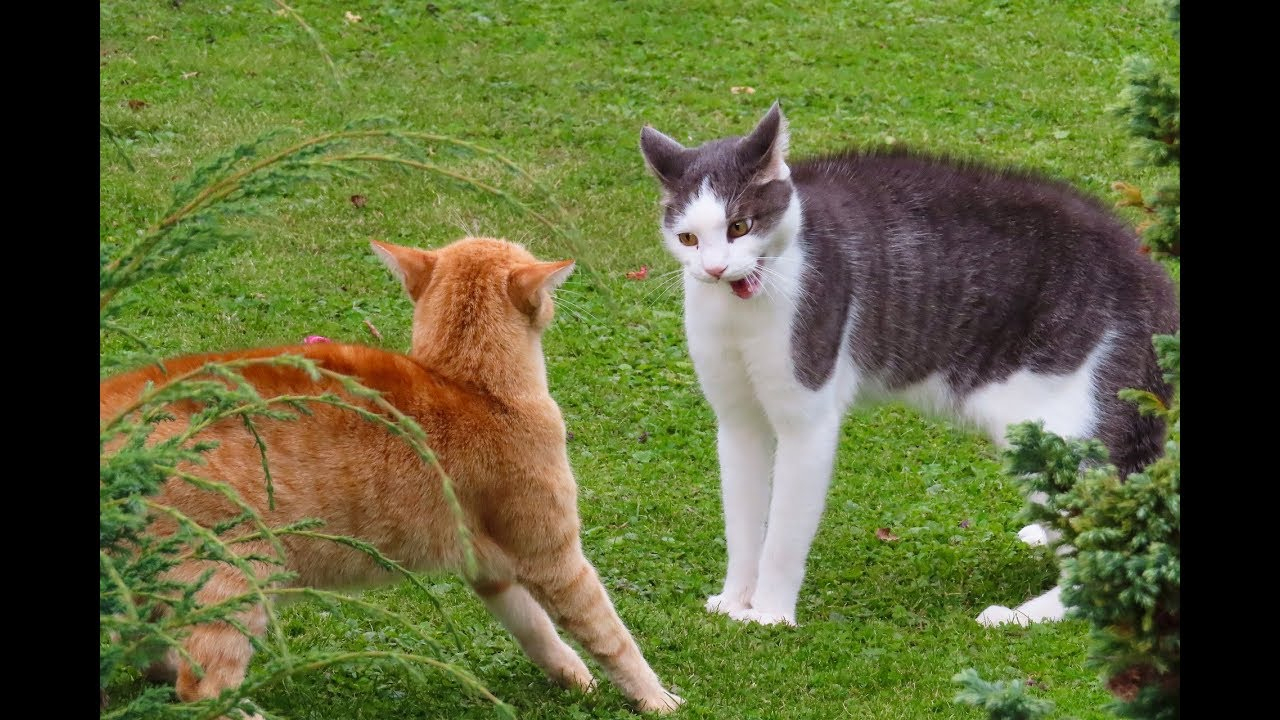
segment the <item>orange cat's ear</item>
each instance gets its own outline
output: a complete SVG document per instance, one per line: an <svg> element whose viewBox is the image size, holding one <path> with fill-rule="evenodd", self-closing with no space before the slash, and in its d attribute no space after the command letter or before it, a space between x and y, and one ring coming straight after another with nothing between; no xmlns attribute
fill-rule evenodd
<svg viewBox="0 0 1280 720"><path fill-rule="evenodd" d="M565 282L574 269L575 261L571 259L562 261L533 263L519 267L511 271L508 281L508 291L510 298L517 308L531 317L541 305L543 290L551 291Z"/></svg>
<svg viewBox="0 0 1280 720"><path fill-rule="evenodd" d="M416 300L428 285L436 260L435 254L430 251L375 241L371 241L371 246L375 253L400 280L411 299Z"/></svg>

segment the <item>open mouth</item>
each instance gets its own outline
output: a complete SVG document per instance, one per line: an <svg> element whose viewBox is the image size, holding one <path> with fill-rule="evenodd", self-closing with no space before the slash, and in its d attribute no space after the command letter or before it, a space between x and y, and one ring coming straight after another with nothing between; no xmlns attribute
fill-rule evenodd
<svg viewBox="0 0 1280 720"><path fill-rule="evenodd" d="M743 299L749 299L759 291L762 286L762 268L764 263L763 259L758 259L754 270L748 275L742 278L730 282L730 287L734 294Z"/></svg>

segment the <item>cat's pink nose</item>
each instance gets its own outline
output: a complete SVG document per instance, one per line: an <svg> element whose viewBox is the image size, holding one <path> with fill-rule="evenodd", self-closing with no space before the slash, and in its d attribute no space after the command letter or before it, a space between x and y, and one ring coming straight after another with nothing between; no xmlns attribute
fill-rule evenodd
<svg viewBox="0 0 1280 720"><path fill-rule="evenodd" d="M706 272L713 277L719 279L723 275L727 268L727 266L722 265L714 267L704 266Z"/></svg>

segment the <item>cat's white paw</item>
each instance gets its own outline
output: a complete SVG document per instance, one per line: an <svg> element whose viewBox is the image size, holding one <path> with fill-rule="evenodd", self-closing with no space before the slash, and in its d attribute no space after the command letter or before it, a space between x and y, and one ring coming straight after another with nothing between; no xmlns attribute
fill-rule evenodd
<svg viewBox="0 0 1280 720"><path fill-rule="evenodd" d="M1050 535L1046 529L1041 525L1036 522L1021 529L1018 533L1018 538L1031 547L1036 547L1048 545L1050 540Z"/></svg>
<svg viewBox="0 0 1280 720"><path fill-rule="evenodd" d="M1030 619L1026 614L1004 606L993 605L986 608L977 618L977 622L987 627L993 627L1008 623L1014 623L1024 627L1030 623Z"/></svg>
<svg viewBox="0 0 1280 720"><path fill-rule="evenodd" d="M638 703L638 709L644 713L667 714L675 711L685 702L683 698L667 691L663 691L661 694L642 699Z"/></svg>
<svg viewBox="0 0 1280 720"><path fill-rule="evenodd" d="M220 717L218 720L266 720L260 713L247 714L249 713L239 714L230 713Z"/></svg>
<svg viewBox="0 0 1280 720"><path fill-rule="evenodd" d="M736 612L740 612L749 609L750 605L737 593L722 593L709 597L705 604L706 612L731 615Z"/></svg>
<svg viewBox="0 0 1280 720"><path fill-rule="evenodd" d="M790 626L797 626L793 615L766 613L750 608L738 611L729 613L729 616L734 620L741 622L746 622L757 623L763 625L773 625L782 624Z"/></svg>

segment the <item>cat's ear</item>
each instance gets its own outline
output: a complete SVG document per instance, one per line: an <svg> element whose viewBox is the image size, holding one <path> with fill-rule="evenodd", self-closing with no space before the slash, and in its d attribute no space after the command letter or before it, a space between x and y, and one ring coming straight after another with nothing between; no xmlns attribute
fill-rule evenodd
<svg viewBox="0 0 1280 720"><path fill-rule="evenodd" d="M508 294L514 305L523 312L532 317L541 306L545 291L553 290L565 282L575 267L575 261L571 259L561 261L532 263L515 268L510 273L508 279Z"/></svg>
<svg viewBox="0 0 1280 720"><path fill-rule="evenodd" d="M754 182L760 184L789 178L790 172L786 164L786 156L789 145L789 133L786 119L783 115L779 104L776 100L770 109L751 133L740 141L739 152L744 163L754 171Z"/></svg>
<svg viewBox="0 0 1280 720"><path fill-rule="evenodd" d="M401 282L410 298L416 301L428 285L436 262L436 254L430 251L385 243L374 240L370 242L373 251Z"/></svg>
<svg viewBox="0 0 1280 720"><path fill-rule="evenodd" d="M670 185L679 180L686 170L693 153L678 142L647 124L641 131L641 149L648 168L662 184Z"/></svg>

